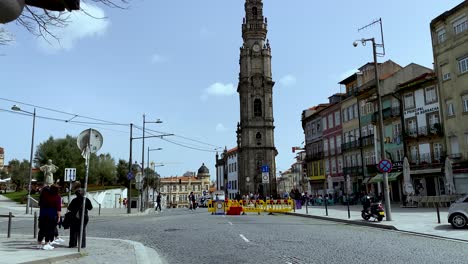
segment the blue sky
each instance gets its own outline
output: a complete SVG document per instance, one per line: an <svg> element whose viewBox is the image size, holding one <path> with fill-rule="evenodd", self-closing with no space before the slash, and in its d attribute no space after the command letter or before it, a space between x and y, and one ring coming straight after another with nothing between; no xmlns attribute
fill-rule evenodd
<svg viewBox="0 0 468 264"><path fill-rule="evenodd" d="M236 143L236 125L239 119L239 99L236 91L239 68L239 48L242 44L241 25L244 14L244 0L181 0L173 1L132 1L129 10L112 9L94 4L82 5L92 15L107 19L94 19L81 13L72 13L72 22L68 28L53 30L61 39L61 46L51 39L52 45L30 34L15 22L3 26L17 38L14 44L0 47L0 88L0 109L9 109L14 103L8 100L23 102L21 107L30 112L33 105L122 124L133 123L142 127L142 114L146 114L148 121L161 119L163 124L146 124L147 128L177 135L166 138L177 144L157 139L147 139L144 145L164 150L150 152L150 160L167 165L156 169L163 176L180 175L187 171L196 171L202 163L206 164L215 179L215 147L232 148ZM302 110L323 102L332 94L341 91L338 82L372 59L371 45L352 47L352 41L365 37L379 37L379 28L375 26L358 33L357 29L381 17L383 21L386 53L379 61L390 59L403 66L413 62L431 68L433 62L429 24L433 18L459 4L462 0L419 0L370 1L313 1L309 0L275 1L264 0L264 13L269 23L269 38L273 53L272 65L273 77L276 82L274 89L275 142L278 150L277 170L287 170L293 162L295 157L290 147L300 146L304 139L300 120ZM37 118L35 136L36 146L50 136L61 138L68 134L76 136L83 130L91 127L101 131L105 143L99 153L109 153L116 159L129 159L129 126L80 125ZM6 162L12 159L29 159L32 118L0 110L0 146L5 149ZM64 119L74 117L38 108L36 115ZM134 141L134 159L141 161L141 141ZM75 121L91 121L75 117ZM135 136L141 135L141 131L135 130Z"/></svg>

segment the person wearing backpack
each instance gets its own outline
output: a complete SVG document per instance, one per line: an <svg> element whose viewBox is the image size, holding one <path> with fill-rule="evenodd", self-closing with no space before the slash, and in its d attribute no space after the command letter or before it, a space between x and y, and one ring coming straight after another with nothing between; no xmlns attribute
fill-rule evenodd
<svg viewBox="0 0 468 264"><path fill-rule="evenodd" d="M77 244L80 234L81 219L83 206L84 192L82 188L75 190L76 198L73 199L67 209L72 212L73 218L70 225L70 231L69 248L77 247ZM81 240L81 248L86 248L86 227L89 220L88 214L88 210L92 210L93 208L91 201L87 198L86 198L84 219L83 236Z"/></svg>

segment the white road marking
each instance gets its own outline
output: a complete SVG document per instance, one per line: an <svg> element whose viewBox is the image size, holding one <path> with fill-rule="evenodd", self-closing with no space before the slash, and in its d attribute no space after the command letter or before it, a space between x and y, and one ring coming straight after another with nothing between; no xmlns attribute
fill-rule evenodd
<svg viewBox="0 0 468 264"><path fill-rule="evenodd" d="M233 225L232 222L227 222L231 225Z"/></svg>
<svg viewBox="0 0 468 264"><path fill-rule="evenodd" d="M246 242L250 242L244 235L240 234L240 237Z"/></svg>

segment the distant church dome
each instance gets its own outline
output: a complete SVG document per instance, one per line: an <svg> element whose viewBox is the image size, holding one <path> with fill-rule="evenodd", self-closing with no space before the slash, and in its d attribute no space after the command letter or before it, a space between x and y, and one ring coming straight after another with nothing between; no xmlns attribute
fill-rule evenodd
<svg viewBox="0 0 468 264"><path fill-rule="evenodd" d="M198 178L203 177L208 177L210 176L209 171L210 170L206 167L204 163L203 163L201 167L198 170L198 174L197 176Z"/></svg>

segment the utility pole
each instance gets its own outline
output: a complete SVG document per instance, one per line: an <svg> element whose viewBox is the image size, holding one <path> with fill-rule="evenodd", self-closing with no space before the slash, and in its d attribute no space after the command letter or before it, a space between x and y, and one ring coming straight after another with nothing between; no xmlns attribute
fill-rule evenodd
<svg viewBox="0 0 468 264"><path fill-rule="evenodd" d="M129 167L129 174L132 174L132 142L133 138L132 137L133 125L131 122L130 127L130 142ZM132 182L133 176L129 179L128 190L127 209L127 213L130 214L131 214L131 196Z"/></svg>

